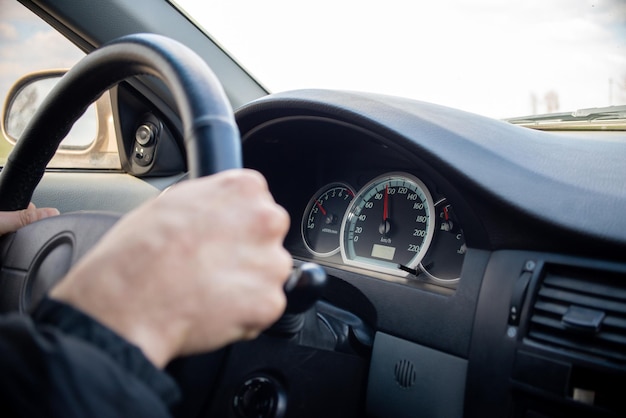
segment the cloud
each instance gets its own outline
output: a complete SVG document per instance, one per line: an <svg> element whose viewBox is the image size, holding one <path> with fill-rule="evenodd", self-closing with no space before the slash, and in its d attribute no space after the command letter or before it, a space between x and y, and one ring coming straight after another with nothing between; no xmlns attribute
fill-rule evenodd
<svg viewBox="0 0 626 418"><path fill-rule="evenodd" d="M1 15L3 20L27 20L31 19L35 15L25 7L14 0L0 0L0 7Z"/></svg>
<svg viewBox="0 0 626 418"><path fill-rule="evenodd" d="M2 12L0 26L0 103L13 83L26 74L36 71L55 68L70 68L85 54L74 45L40 19L17 2L12 1L0 0L0 8Z"/></svg>
<svg viewBox="0 0 626 418"><path fill-rule="evenodd" d="M3 21L0 21L0 39L7 41L9 41L16 40L18 36L18 32L15 26Z"/></svg>
<svg viewBox="0 0 626 418"><path fill-rule="evenodd" d="M273 91L312 87L363 90L411 97L498 117L521 115L531 113L531 95L542 97L551 90L558 92L562 110L609 105L609 80L626 73L626 9L624 0L528 0L521 2L507 2L499 0L467 1L424 1L388 0L384 2L367 0L318 0L305 6L292 0L236 1L197 2L192 0L179 0L212 34L266 85ZM236 14L237 20L224 18Z"/></svg>

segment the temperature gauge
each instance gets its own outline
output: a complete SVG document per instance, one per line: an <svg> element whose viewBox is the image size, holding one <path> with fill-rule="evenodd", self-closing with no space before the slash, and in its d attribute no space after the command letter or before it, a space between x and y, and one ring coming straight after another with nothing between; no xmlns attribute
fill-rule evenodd
<svg viewBox="0 0 626 418"><path fill-rule="evenodd" d="M327 257L335 254L339 251L340 233L341 226L344 214L355 195L353 189L349 186L343 183L331 183L318 190L309 202L304 213L302 221L301 232L304 243L307 249L313 254L320 257Z"/></svg>
<svg viewBox="0 0 626 418"><path fill-rule="evenodd" d="M459 280L462 265L465 253L467 248L462 230L451 205L447 203L447 199L442 199L436 203L435 207L436 211L436 222L434 238L429 250L419 266L421 271L432 280L451 283Z"/></svg>

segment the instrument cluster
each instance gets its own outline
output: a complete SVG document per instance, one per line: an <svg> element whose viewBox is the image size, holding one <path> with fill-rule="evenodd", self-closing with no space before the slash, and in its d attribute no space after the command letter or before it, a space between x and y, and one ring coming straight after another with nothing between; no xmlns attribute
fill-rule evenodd
<svg viewBox="0 0 626 418"><path fill-rule="evenodd" d="M444 196L435 199L423 181L408 172L389 172L373 178L357 191L347 182L339 181L326 184L312 195L302 215L300 232L302 241L311 258L380 273L405 281L423 281L447 285L452 285L458 282L466 248L463 232L452 207Z"/></svg>

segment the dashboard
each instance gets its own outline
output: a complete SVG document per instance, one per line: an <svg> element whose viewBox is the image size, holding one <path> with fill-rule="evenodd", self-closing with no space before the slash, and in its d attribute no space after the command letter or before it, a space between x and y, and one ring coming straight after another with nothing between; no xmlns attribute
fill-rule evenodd
<svg viewBox="0 0 626 418"><path fill-rule="evenodd" d="M324 266L332 280L323 299L358 316L375 331L367 377L362 383L368 416L413 416L416 410L428 416L566 416L571 413L592 416L619 416L623 411L616 389L625 379L626 329L620 325L592 328L604 314L616 325L626 320L626 299L621 296L626 289L626 266L624 262L626 219L621 208L626 207L626 170L620 159L626 152L623 132L551 133L541 132L434 105L397 98L351 92L306 90L272 95L245 106L235 113L243 137L245 165L263 172L276 200L289 211L292 225L284 244L297 262L313 261Z"/></svg>

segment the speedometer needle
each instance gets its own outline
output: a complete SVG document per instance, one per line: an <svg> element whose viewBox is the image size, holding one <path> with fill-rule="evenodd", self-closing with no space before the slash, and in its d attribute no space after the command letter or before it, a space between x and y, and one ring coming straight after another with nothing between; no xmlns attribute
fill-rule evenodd
<svg viewBox="0 0 626 418"><path fill-rule="evenodd" d="M386 185L385 188L384 197L383 216L383 222L387 221L388 217L389 219L388 212L388 185Z"/></svg>
<svg viewBox="0 0 626 418"><path fill-rule="evenodd" d="M383 200L383 218L382 222L379 227L379 232L382 236L386 238L391 226L389 220L389 201L388 203L389 198L388 185L386 185L385 188Z"/></svg>

